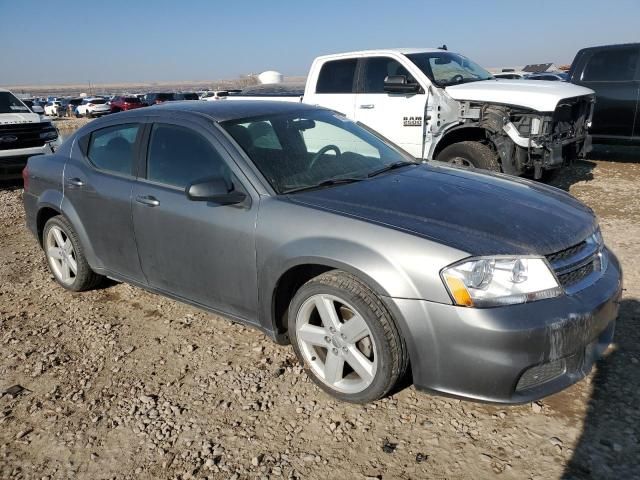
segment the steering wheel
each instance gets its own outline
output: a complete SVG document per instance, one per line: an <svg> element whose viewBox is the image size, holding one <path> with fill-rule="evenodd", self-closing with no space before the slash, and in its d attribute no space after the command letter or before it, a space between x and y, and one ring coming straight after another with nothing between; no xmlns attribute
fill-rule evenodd
<svg viewBox="0 0 640 480"><path fill-rule="evenodd" d="M315 154L310 163L309 168L312 169L319 158L323 156L328 151L332 150L336 152L336 156L338 157L342 154L338 146L331 144L329 144L322 148Z"/></svg>
<svg viewBox="0 0 640 480"><path fill-rule="evenodd" d="M459 83L463 81L464 80L464 76L460 74L456 74L451 78L451 82L454 83Z"/></svg>

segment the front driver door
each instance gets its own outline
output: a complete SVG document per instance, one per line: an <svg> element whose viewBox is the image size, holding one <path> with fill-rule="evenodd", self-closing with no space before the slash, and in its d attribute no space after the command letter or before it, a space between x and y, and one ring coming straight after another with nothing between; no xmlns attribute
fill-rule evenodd
<svg viewBox="0 0 640 480"><path fill-rule="evenodd" d="M245 179L239 180L241 174L225 150L221 147L208 127L185 120L153 124L150 130L146 158L146 170L134 187L132 207L135 232L143 271L152 287L179 297L250 321L254 321L257 308L257 283L254 228L258 209L258 199ZM248 195L247 202L237 205L222 205L210 202L188 200L185 187L193 181L222 174L233 181L235 187Z"/></svg>
<svg viewBox="0 0 640 480"><path fill-rule="evenodd" d="M410 81L415 82L414 78L408 70L394 58L382 57L369 57L362 59L360 90L356 97L355 108L355 119L382 134L417 158L422 158L423 126L426 100L427 96L422 89L417 93L388 93L384 91L384 81L387 76L396 75L405 75Z"/></svg>

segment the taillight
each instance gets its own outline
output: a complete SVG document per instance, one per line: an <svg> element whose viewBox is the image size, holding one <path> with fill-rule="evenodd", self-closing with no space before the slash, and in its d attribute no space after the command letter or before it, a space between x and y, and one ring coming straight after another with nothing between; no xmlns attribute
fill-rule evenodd
<svg viewBox="0 0 640 480"><path fill-rule="evenodd" d="M27 191L29 186L29 175L28 166L25 166L23 170L22 171L22 175L24 187L24 190Z"/></svg>

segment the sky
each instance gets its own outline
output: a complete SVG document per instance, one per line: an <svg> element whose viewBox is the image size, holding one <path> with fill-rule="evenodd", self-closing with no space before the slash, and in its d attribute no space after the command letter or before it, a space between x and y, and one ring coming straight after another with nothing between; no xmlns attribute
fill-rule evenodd
<svg viewBox="0 0 640 480"><path fill-rule="evenodd" d="M543 62L570 63L579 48L593 45L639 41L640 0L515 0L393 1L325 0L309 1L209 0L111 0L107 1L45 0L0 0L0 85L33 85L89 82L98 83L229 79L266 70L276 70L290 76L304 76L313 58L322 54L372 48L407 47L437 47L444 43L453 51L461 53L486 67L513 66Z"/></svg>

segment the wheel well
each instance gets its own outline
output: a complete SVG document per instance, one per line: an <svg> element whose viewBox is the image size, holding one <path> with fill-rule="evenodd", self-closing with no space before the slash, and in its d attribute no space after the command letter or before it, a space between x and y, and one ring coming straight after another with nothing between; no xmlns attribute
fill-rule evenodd
<svg viewBox="0 0 640 480"><path fill-rule="evenodd" d="M437 159L438 154L447 147L453 144L465 141L480 141L489 144L493 147L493 144L487 138L486 129L479 127L464 127L460 128L456 128L448 132L437 144L433 153L433 158Z"/></svg>
<svg viewBox="0 0 640 480"><path fill-rule="evenodd" d="M311 279L327 271L335 269L333 267L317 264L306 264L293 267L284 273L279 280L274 291L272 313L276 334L281 337L285 336L288 329L288 308L291 301L301 286Z"/></svg>
<svg viewBox="0 0 640 480"><path fill-rule="evenodd" d="M43 233L44 227L47 221L51 218L55 216L60 215L60 212L50 207L44 207L38 211L37 218L37 229L38 239L41 246L43 243Z"/></svg>

